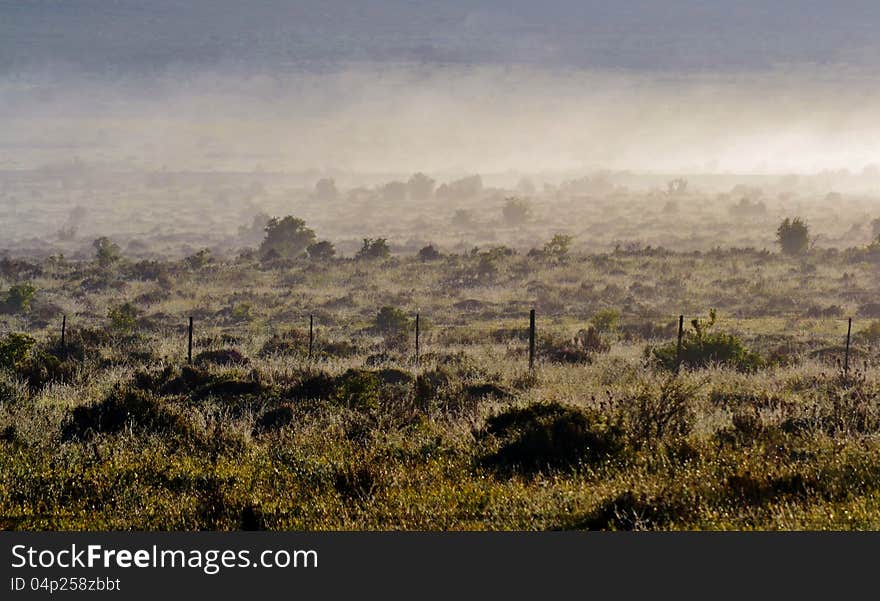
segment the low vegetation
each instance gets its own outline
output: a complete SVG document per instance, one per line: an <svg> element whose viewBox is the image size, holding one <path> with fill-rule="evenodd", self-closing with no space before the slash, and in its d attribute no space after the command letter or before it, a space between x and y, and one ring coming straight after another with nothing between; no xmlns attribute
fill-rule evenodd
<svg viewBox="0 0 880 601"><path fill-rule="evenodd" d="M232 254L196 245L179 256L132 257L112 239L98 238L88 257L5 257L0 265L4 333L0 340L0 527L12 529L769 529L880 527L880 376L874 366L878 355L878 255L870 242L839 249L814 245L804 220L786 219L778 230L780 252L747 247L675 250L635 243L596 253L577 249L579 236L555 231L525 249L494 241L458 250L418 240L406 254L386 238L360 236L341 253L300 218L255 215L240 230L252 245ZM510 197L495 209L511 230L523 231L543 219L538 206ZM428 197L436 182L415 176L381 192L392 197ZM435 196L482 195L482 180L467 178L437 187ZM528 370L529 309L537 311L536 369ZM315 188L312 200L333 204L343 193L328 179ZM683 208L692 189L682 180L662 193ZM187 363L187 318L194 321L193 362ZM847 316L856 317L847 361L845 340ZM676 338L679 313L688 316L680 347ZM415 357L415 314L420 316L420 355ZM738 203L737 218L756 205ZM473 217L456 212L461 228Z"/></svg>

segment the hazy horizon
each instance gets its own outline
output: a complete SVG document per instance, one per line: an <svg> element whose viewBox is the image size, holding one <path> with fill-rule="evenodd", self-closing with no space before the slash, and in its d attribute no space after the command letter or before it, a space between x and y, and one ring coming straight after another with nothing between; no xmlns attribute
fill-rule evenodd
<svg viewBox="0 0 880 601"><path fill-rule="evenodd" d="M549 2L538 7L522 2L381 2L364 6L343 2L259 2L243 7L232 3L116 2L0 2L0 120L0 168L26 168L76 157L89 162L113 161L148 169L341 170L370 173L636 170L654 172L810 173L832 168L858 171L877 162L880 87L873 77L879 48L872 34L880 9L862 1L836 5L833 12L820 3L726 3L722 8L695 2L647 3Z"/></svg>

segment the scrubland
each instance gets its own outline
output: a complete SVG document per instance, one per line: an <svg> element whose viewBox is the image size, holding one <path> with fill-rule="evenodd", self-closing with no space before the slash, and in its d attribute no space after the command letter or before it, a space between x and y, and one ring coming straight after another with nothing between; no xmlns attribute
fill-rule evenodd
<svg viewBox="0 0 880 601"><path fill-rule="evenodd" d="M815 183L800 189L789 180L708 191L672 182L636 190L599 176L538 188L528 181L511 188L448 186L417 199L393 187L368 185L330 192L247 178L208 184L154 174L140 183L40 174L31 180L6 176L5 256L0 261L0 365L0 527L11 529L872 529L880 527L880 352L880 252L870 193L831 193ZM794 253L782 253L774 240L780 220L800 215L810 225L810 244ZM304 240L266 245L268 216L304 218L294 232ZM537 314L536 363L528 369L529 309ZM194 320L193 362L187 362L187 318ZM686 316L682 350L675 349L679 315ZM420 315L420 353L415 355L414 315ZM848 317L854 318L848 361L846 339ZM314 317L314 341L309 354L309 316ZM314 246L326 239L336 252Z"/></svg>

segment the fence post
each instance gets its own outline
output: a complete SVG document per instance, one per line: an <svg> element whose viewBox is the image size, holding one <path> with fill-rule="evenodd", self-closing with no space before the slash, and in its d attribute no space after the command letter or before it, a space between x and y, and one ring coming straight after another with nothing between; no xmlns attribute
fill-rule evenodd
<svg viewBox="0 0 880 601"><path fill-rule="evenodd" d="M676 354L675 365L675 371L677 374L680 368L682 346L683 332L684 316L680 314L679 318L679 322L677 340Z"/></svg>
<svg viewBox="0 0 880 601"><path fill-rule="evenodd" d="M529 342L529 368L530 370L534 369L535 351L535 309L530 309L530 319Z"/></svg>
<svg viewBox="0 0 880 601"><path fill-rule="evenodd" d="M61 331L61 347L62 351L66 350L66 315L67 314L63 315Z"/></svg>
<svg viewBox="0 0 880 601"><path fill-rule="evenodd" d="M313 327L313 315L310 314L309 319L309 340L308 355L308 359L311 360L313 355L314 332Z"/></svg>
<svg viewBox="0 0 880 601"><path fill-rule="evenodd" d="M192 355L193 349L193 318L192 316L189 317L188 334L188 351L187 355L188 363L192 364L193 359Z"/></svg>
<svg viewBox="0 0 880 601"><path fill-rule="evenodd" d="M846 345L844 367L844 372L845 376L848 375L849 362L850 354L851 332L852 328L852 320L851 316L848 320L848 328L846 341Z"/></svg>
<svg viewBox="0 0 880 601"><path fill-rule="evenodd" d="M420 314L416 312L415 325L415 363L417 367L419 365L420 357Z"/></svg>

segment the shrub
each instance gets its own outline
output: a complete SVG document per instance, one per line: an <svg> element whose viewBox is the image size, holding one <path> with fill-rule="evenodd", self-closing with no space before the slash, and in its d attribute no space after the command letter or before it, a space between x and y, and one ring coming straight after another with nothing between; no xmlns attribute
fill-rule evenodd
<svg viewBox="0 0 880 601"><path fill-rule="evenodd" d="M432 245L428 245L419 250L418 256L421 261L433 261L442 258L442 254Z"/></svg>
<svg viewBox="0 0 880 601"><path fill-rule="evenodd" d="M692 330L688 330L683 337L680 357L681 365L693 368L702 368L714 364L727 365L741 371L747 372L754 371L763 365L763 359L757 354L748 350L738 337L721 332L710 332L716 321L716 312L712 310L708 321L692 320ZM677 341L653 349L653 357L664 369L676 370Z"/></svg>
<svg viewBox="0 0 880 601"><path fill-rule="evenodd" d="M101 237L93 241L93 245L96 251L96 259L101 267L108 267L121 259L121 255L119 246L106 237Z"/></svg>
<svg viewBox="0 0 880 601"><path fill-rule="evenodd" d="M117 390L112 393L103 401L95 405L78 407L73 410L70 420L61 430L64 440L79 439L86 439L98 433L117 433L128 427L141 429L147 433L165 434L173 437L184 436L191 433L191 429L185 419L171 408L164 400L144 391L136 390L123 391Z"/></svg>
<svg viewBox="0 0 880 601"><path fill-rule="evenodd" d="M315 234L311 229L307 228L304 220L291 216L287 216L282 219L272 218L265 227L266 235L260 247L260 254L265 258L295 258L301 256L315 240Z"/></svg>
<svg viewBox="0 0 880 601"><path fill-rule="evenodd" d="M247 322L253 320L252 305L249 303L236 303L230 311L230 320L237 322Z"/></svg>
<svg viewBox="0 0 880 601"><path fill-rule="evenodd" d="M382 259L390 256L390 249L385 238L378 238L374 239L370 238L364 238L362 247L357 253L355 259Z"/></svg>
<svg viewBox="0 0 880 601"><path fill-rule="evenodd" d="M192 270L198 270L203 268L212 262L214 262L209 249L205 248L200 250L196 253L188 257L184 260L185 264Z"/></svg>
<svg viewBox="0 0 880 601"><path fill-rule="evenodd" d="M786 218L779 226L776 233L777 242L780 246L783 253L790 255L796 255L804 253L808 249L809 243L809 229L806 223L800 218Z"/></svg>
<svg viewBox="0 0 880 601"><path fill-rule="evenodd" d="M556 471L568 471L585 464L592 464L617 455L626 448L624 432L608 415L598 411L571 407L553 402L510 409L488 419L484 428L477 435L478 439L492 449L481 457L482 464L504 474L518 473L526 475L533 475L547 470Z"/></svg>
<svg viewBox="0 0 880 601"><path fill-rule="evenodd" d="M32 301L36 293L36 288L32 285L27 283L12 285L6 293L5 304L6 311L13 313L25 313L30 311Z"/></svg>
<svg viewBox="0 0 880 601"><path fill-rule="evenodd" d="M389 306L383 306L379 311L376 317L375 324L376 330L382 334L391 335L399 334L407 332L411 327L411 320L402 310Z"/></svg>
<svg viewBox="0 0 880 601"><path fill-rule="evenodd" d="M553 238L544 245L541 253L543 257L555 262L561 262L567 259L573 237L565 234L555 234Z"/></svg>
<svg viewBox="0 0 880 601"><path fill-rule="evenodd" d="M609 333L613 332L617 329L620 318L620 313L613 309L603 309L594 313L590 320L591 325L597 332L604 333Z"/></svg>
<svg viewBox="0 0 880 601"><path fill-rule="evenodd" d="M135 306L128 302L111 307L108 311L108 317L110 320L110 328L118 334L126 335L133 333L137 324L137 319L139 312Z"/></svg>
<svg viewBox="0 0 880 601"><path fill-rule="evenodd" d="M0 367L8 369L14 369L18 366L25 360L36 343L36 339L26 334L12 332L6 335L0 342Z"/></svg>
<svg viewBox="0 0 880 601"><path fill-rule="evenodd" d="M336 380L336 389L334 395L336 401L352 409L377 409L379 405L380 394L382 386L381 382L375 373L367 370L350 369Z"/></svg>
<svg viewBox="0 0 880 601"><path fill-rule="evenodd" d="M314 260L323 261L329 260L333 258L335 254L335 246L329 241L323 240L314 243L308 246L307 251L309 258Z"/></svg>
<svg viewBox="0 0 880 601"><path fill-rule="evenodd" d="M677 377L669 377L658 386L660 388L644 387L622 405L623 417L627 431L634 441L641 445L666 441L688 435L692 430L695 417L693 398L701 384L691 384Z"/></svg>

